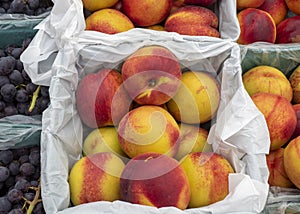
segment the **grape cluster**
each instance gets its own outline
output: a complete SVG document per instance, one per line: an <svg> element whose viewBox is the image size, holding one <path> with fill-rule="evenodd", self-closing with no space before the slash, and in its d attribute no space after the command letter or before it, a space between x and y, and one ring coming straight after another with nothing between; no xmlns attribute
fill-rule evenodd
<svg viewBox="0 0 300 214"><path fill-rule="evenodd" d="M23 68L23 64L20 60L20 56L29 44L31 40L30 38L24 40L21 46L14 45L10 45L3 49L0 49L0 118L17 114L28 115L30 116L40 114L47 108L50 102L49 93L49 87L45 86L39 86L32 83L30 78Z"/></svg>
<svg viewBox="0 0 300 214"><path fill-rule="evenodd" d="M35 16L39 15L51 10L54 3L50 0L1 0L0 3L0 14L6 13L11 14L24 14L28 15Z"/></svg>
<svg viewBox="0 0 300 214"><path fill-rule="evenodd" d="M14 149L4 150L0 151L0 214L10 214L29 213L38 214L45 213L43 206L42 200L40 194L40 148L39 146L27 147L29 148Z"/></svg>

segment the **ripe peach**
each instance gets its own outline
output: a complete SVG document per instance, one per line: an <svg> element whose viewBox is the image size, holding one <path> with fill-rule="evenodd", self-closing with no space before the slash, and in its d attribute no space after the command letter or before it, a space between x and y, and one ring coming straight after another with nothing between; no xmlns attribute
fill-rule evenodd
<svg viewBox="0 0 300 214"><path fill-rule="evenodd" d="M184 123L195 124L204 123L212 119L215 115L217 111L220 101L220 93L219 84L217 80L210 74L206 72L194 71L187 71L182 74L182 82L180 87L178 91L174 97L167 103L168 110L175 119Z"/></svg>
<svg viewBox="0 0 300 214"><path fill-rule="evenodd" d="M262 65L260 66L256 66L249 70L244 73L242 78L244 86L246 90L250 96L257 93L263 92L275 94L285 97L287 100L291 101L293 96L293 91L290 83L286 76L278 69L274 67L270 66Z"/></svg>
<svg viewBox="0 0 300 214"><path fill-rule="evenodd" d="M280 23L277 27L277 34L276 43L280 44L283 43L296 43L300 42L300 28L297 26L300 26L300 15L296 16L295 16L288 18L287 18Z"/></svg>
<svg viewBox="0 0 300 214"><path fill-rule="evenodd" d="M270 136L271 145L270 146L270 150L274 150L279 148L285 144L289 140L293 133L296 127L297 121L296 113L293 108L291 103L285 98L281 96L273 94L267 93L258 93L251 96L254 103L264 116L267 124Z"/></svg>
<svg viewBox="0 0 300 214"><path fill-rule="evenodd" d="M86 0L82 0L83 6L86 9L92 12L96 11L101 9L108 8L114 5L119 1L117 0L108 0L102 1Z"/></svg>
<svg viewBox="0 0 300 214"><path fill-rule="evenodd" d="M202 128L197 125L193 125L181 123L180 126L180 131L179 146L177 154L175 155L175 159L178 160L182 159L183 157L192 152L208 152L212 151L212 147L211 145L207 143L208 132L206 129Z"/></svg>
<svg viewBox="0 0 300 214"><path fill-rule="evenodd" d="M280 187L289 188L293 186L293 184L289 179L285 171L283 163L284 157L284 148L280 148L269 152L271 153L269 153L266 157L267 164L269 171L269 175L268 182L270 186L278 186Z"/></svg>
<svg viewBox="0 0 300 214"><path fill-rule="evenodd" d="M132 99L139 104L158 105L162 105L171 99L175 94L179 88L182 74L179 62L175 55L168 49L162 46L152 45L143 47L136 51L124 61L122 68L122 76L124 83L123 83L125 88Z"/></svg>
<svg viewBox="0 0 300 214"><path fill-rule="evenodd" d="M292 98L293 103L297 103L296 104L300 103L300 64L296 69L295 68L289 78L290 83L293 90L293 100Z"/></svg>
<svg viewBox="0 0 300 214"><path fill-rule="evenodd" d="M134 28L134 26L130 19L128 17L118 10L114 9L102 9L97 11L96 11L86 18L86 30L92 30L97 31L108 34L114 34L127 31Z"/></svg>
<svg viewBox="0 0 300 214"><path fill-rule="evenodd" d="M111 153L98 153L93 155L83 157L75 163L70 172L69 178L70 194L71 200L74 205L98 201L112 201L120 199L120 177L123 170L125 166L121 159L115 155Z"/></svg>
<svg viewBox="0 0 300 214"><path fill-rule="evenodd" d="M178 147L177 141L179 137L179 127L177 123L173 117L164 109L158 106L145 105L134 109L128 112L122 119L119 124L118 128L118 132L119 140L121 147L126 154L131 158L143 153L150 152L165 154L169 156L173 156L177 153Z"/></svg>
<svg viewBox="0 0 300 214"><path fill-rule="evenodd" d="M164 31L164 26L157 24L158 25L154 25L146 27L148 29L160 31Z"/></svg>
<svg viewBox="0 0 300 214"><path fill-rule="evenodd" d="M285 0L286 3L290 11L291 11L295 14L300 15L300 0Z"/></svg>
<svg viewBox="0 0 300 214"><path fill-rule="evenodd" d="M249 8L256 8L260 6L264 3L265 0L238 0L236 1L237 5L237 9L239 10Z"/></svg>
<svg viewBox="0 0 300 214"><path fill-rule="evenodd" d="M187 5L183 3L183 0L173 0L173 2L170 12L170 14L174 12L178 9Z"/></svg>
<svg viewBox="0 0 300 214"><path fill-rule="evenodd" d="M144 1L136 0L122 0L122 8L124 12L136 26L144 27L154 25L159 23L163 21L168 15L172 6L172 0L159 0L161 1L153 0L142 0Z"/></svg>
<svg viewBox="0 0 300 214"><path fill-rule="evenodd" d="M285 149L284 154L284 168L287 175L290 180L296 187L300 189L300 179L299 181L300 173L300 137L298 137L290 141Z"/></svg>
<svg viewBox="0 0 300 214"><path fill-rule="evenodd" d="M297 118L297 124L293 134L291 137L291 139L293 139L299 136L300 136L300 104L295 104L294 103L293 108L295 111Z"/></svg>
<svg viewBox="0 0 300 214"><path fill-rule="evenodd" d="M240 27L240 34L237 42L244 45L256 42L264 42L275 43L276 35L276 26L274 21L270 14L262 10L253 8L248 8L241 11L237 15Z"/></svg>
<svg viewBox="0 0 300 214"><path fill-rule="evenodd" d="M121 192L121 199L133 203L158 207L158 208L162 207L173 206L183 210L187 207L190 197L190 188L187 176L182 168L179 164L179 162L174 159L164 155L155 153L148 153L139 155L129 161L126 165L121 176L120 188Z"/></svg>
<svg viewBox="0 0 300 214"><path fill-rule="evenodd" d="M180 164L184 169L187 175L189 181L191 192L191 196L188 208L194 208L209 205L224 199L228 195L229 191L228 182L228 177L230 173L234 173L233 169L229 162L223 157L217 153L207 152L196 152L186 155L180 162Z"/></svg>
<svg viewBox="0 0 300 214"><path fill-rule="evenodd" d="M218 29L218 23L219 21L217 15L211 10L205 7L188 5L180 8L175 11L169 15L165 22L165 30L169 32L176 32L183 35L200 36L205 36L220 37Z"/></svg>
<svg viewBox="0 0 300 214"><path fill-rule="evenodd" d="M118 134L116 128L113 126L106 126L108 127L103 127L96 129L92 130L85 139L83 143L83 153L84 155L88 155L95 154L101 152L110 152L122 157L126 157L126 155L121 148L118 139Z"/></svg>
<svg viewBox="0 0 300 214"><path fill-rule="evenodd" d="M275 24L277 25L286 18L286 16L288 12L288 8L285 2L285 0L265 0L263 4L259 7L257 8L263 10L267 12L271 15L274 20Z"/></svg>
<svg viewBox="0 0 300 214"><path fill-rule="evenodd" d="M112 125L117 125L121 119L129 110L131 100L124 88L123 89L122 83L123 83L121 74L118 71L110 69L102 69L96 73L89 74L82 78L78 85L76 92L76 106L80 117L84 124L85 124L91 128L94 128Z"/></svg>

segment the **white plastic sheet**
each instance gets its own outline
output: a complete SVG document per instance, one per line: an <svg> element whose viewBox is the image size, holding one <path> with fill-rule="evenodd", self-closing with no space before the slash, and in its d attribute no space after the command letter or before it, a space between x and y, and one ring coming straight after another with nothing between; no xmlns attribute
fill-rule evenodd
<svg viewBox="0 0 300 214"><path fill-rule="evenodd" d="M75 38L66 43L58 53L52 69L55 75L51 80L50 87L51 104L43 115L43 124L41 140L42 176L42 194L44 206L47 213L165 213L232 213L236 212L251 213L259 213L264 207L267 197L269 187L267 183L268 173L265 156L269 151L270 142L266 124L263 116L254 105L242 85L239 46L235 43L215 38L202 37L196 39L189 37L184 37L174 33L148 31L144 29L134 29L134 30L116 35L102 35L99 39L99 32L82 32ZM216 74L221 84L221 101L215 122L210 131L208 141L213 147L215 151L225 156L234 167L236 173L230 175L229 180L230 193L225 199L209 206L181 211L172 207L156 208L118 201L112 202L97 202L69 208L70 200L68 181L68 174L72 166L81 156L84 130L76 109L75 91L81 78L88 73L95 72L104 67L117 68L123 60L136 50L147 45L161 45L172 51L178 58L182 66L186 69L207 71Z"/></svg>

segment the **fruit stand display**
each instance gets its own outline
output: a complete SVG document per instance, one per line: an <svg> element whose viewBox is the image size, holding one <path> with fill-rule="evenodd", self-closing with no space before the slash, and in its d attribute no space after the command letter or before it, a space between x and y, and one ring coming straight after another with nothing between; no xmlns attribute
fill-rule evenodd
<svg viewBox="0 0 300 214"><path fill-rule="evenodd" d="M37 32L31 30L39 21L29 15L20 14L17 26L23 22L29 25L30 31L24 24L24 32L36 35L20 56L25 70L33 83L48 89L51 100L49 107L42 109L42 116L22 115L11 116L0 119L0 127L4 126L2 149L21 147L40 140L41 146L41 191L45 213L245 213L280 213L298 211L300 206L298 165L293 162L300 157L294 152L297 148L298 124L297 105L300 55L299 36L299 10L293 1L275 0L232 1L214 0L163 0L155 2L151 0L108 0L104 2L96 2L89 0L67 0L55 2L50 14L41 14L42 22L36 26ZM36 1L30 0L24 8L32 13ZM4 20L0 28L7 29L13 21ZM9 13L8 6L3 2L0 6Z"/></svg>

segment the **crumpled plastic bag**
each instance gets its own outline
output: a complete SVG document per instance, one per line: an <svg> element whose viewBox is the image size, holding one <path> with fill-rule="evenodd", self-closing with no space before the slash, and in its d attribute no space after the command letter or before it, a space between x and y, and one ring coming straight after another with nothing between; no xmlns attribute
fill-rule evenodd
<svg viewBox="0 0 300 214"><path fill-rule="evenodd" d="M82 32L75 38L65 43L58 53L52 68L55 74L51 80L50 88L51 104L44 113L41 140L41 154L43 170L42 179L42 194L44 206L47 213L166 213L232 213L236 212L253 213L258 213L263 210L267 197L269 187L267 182L268 172L265 156L269 151L270 140L266 124L263 116L254 105L243 86L241 78L240 54L239 47L236 43L215 38L202 37L196 39L186 36L181 36L175 33L149 31L142 29L135 29L118 35L101 35L97 32ZM173 52L184 67L193 70L203 70L216 74L221 84L221 101L215 122L213 123L209 134L208 143L212 144L214 150L228 159L235 169L236 173L229 175L229 182L230 194L223 200L208 206L193 209L179 210L173 207L156 208L118 201L112 202L98 202L86 204L70 208L70 198L68 180L68 174L73 165L81 156L84 130L76 108L75 94L78 83L82 77L88 73L95 72L102 68L117 68L128 56L141 47L154 44L164 46Z"/></svg>

